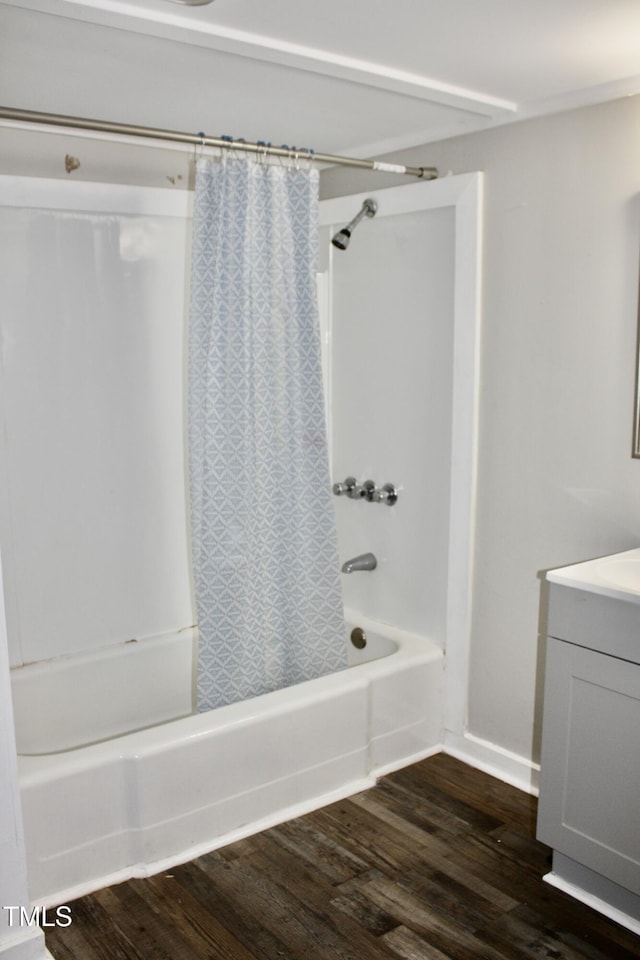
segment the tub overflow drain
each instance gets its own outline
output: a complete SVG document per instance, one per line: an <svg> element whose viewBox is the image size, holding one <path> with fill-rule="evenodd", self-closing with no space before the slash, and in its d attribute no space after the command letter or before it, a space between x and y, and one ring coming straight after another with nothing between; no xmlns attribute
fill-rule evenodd
<svg viewBox="0 0 640 960"><path fill-rule="evenodd" d="M351 631L350 638L353 645L358 649L362 649L366 646L367 640L365 631L361 627L356 627Z"/></svg>

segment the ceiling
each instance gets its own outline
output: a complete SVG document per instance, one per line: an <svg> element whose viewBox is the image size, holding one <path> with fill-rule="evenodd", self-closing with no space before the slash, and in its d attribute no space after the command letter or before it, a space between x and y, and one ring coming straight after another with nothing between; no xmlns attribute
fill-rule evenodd
<svg viewBox="0 0 640 960"><path fill-rule="evenodd" d="M640 92L640 2L633 0L337 0L216 0L208 6L189 7L165 0L0 0L0 102L6 106L187 131L263 140L352 156L375 156L494 125ZM35 132L0 128L0 159L4 173L14 160L23 172L41 175Z"/></svg>

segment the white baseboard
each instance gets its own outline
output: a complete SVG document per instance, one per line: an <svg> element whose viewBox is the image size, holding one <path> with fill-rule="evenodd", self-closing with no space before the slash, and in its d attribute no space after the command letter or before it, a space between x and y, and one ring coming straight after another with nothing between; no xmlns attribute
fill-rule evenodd
<svg viewBox="0 0 640 960"><path fill-rule="evenodd" d="M585 890L579 886L559 876L554 871L543 876L543 880L552 886L566 893L584 904L606 916L635 934L640 936L640 921L636 918L615 907L601 898Z"/></svg>
<svg viewBox="0 0 640 960"><path fill-rule="evenodd" d="M444 752L453 756L460 760L532 795L538 796L539 765L534 763L495 744L477 737L467 732L461 735L446 730L444 742Z"/></svg>

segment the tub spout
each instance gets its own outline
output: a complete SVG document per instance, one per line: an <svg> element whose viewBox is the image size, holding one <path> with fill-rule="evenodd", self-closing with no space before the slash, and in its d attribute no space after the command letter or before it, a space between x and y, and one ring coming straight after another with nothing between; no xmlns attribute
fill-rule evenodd
<svg viewBox="0 0 640 960"><path fill-rule="evenodd" d="M377 560L374 554L370 553L365 553L346 561L342 567L342 572L349 574L356 571L369 571L374 570L377 566Z"/></svg>

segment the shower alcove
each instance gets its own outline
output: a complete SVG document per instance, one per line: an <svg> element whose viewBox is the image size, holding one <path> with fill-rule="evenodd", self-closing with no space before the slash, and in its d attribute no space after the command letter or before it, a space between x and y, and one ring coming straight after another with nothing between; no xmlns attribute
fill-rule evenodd
<svg viewBox="0 0 640 960"><path fill-rule="evenodd" d="M190 212L188 191L0 176L0 248L5 266L1 288L3 365L0 385L4 423L1 443L0 526L8 642L0 654L18 672L34 665L40 682L70 659L82 664L96 656L134 687L141 672L117 671L120 652L141 652L141 639L157 638L174 656L169 673L152 666L156 692L178 675L189 680L190 629L195 619L190 578L184 458L184 361ZM376 571L343 577L345 606L404 643L406 679L390 681L403 712L419 671L445 658L443 710L437 693L428 744L412 752L401 721L373 746L350 732L363 772L316 784L296 805L291 797L254 820L258 825L366 785L376 775L465 736L478 387L480 174L472 174L343 197L322 202L318 283L333 481L352 474L400 488L396 506L335 499L340 558L372 550L379 557ZM333 251L328 237L350 219L368 195L377 199L378 215L360 226L347 252ZM368 665L354 685L358 713L366 722L365 686L379 698L382 724L389 724L387 695L379 696L387 666ZM34 806L51 802L38 792L56 761L50 757L23 757ZM190 712L189 697L173 701L168 713L134 721L146 727ZM102 751L128 788L135 779L131 763L121 769L114 743ZM87 715L103 708L96 695L79 688L73 694ZM76 778L85 749L70 750L64 763L69 780ZM309 694L310 704L340 696L325 680ZM142 736L150 757L160 755L159 726ZM52 900L72 882L53 879L37 889ZM105 802L105 838L122 811ZM104 739L87 718L84 743ZM246 722L233 704L228 717L246 732ZM206 720L185 717L201 740ZM54 835L49 819L40 828L46 845ZM181 857L153 849L156 863ZM23 800L29 842L31 798L27 801ZM334 741L340 750L346 738L336 729ZM343 758L321 762L343 770ZM103 874L114 879L118 869L108 866ZM303 693L288 697L303 704Z"/></svg>

